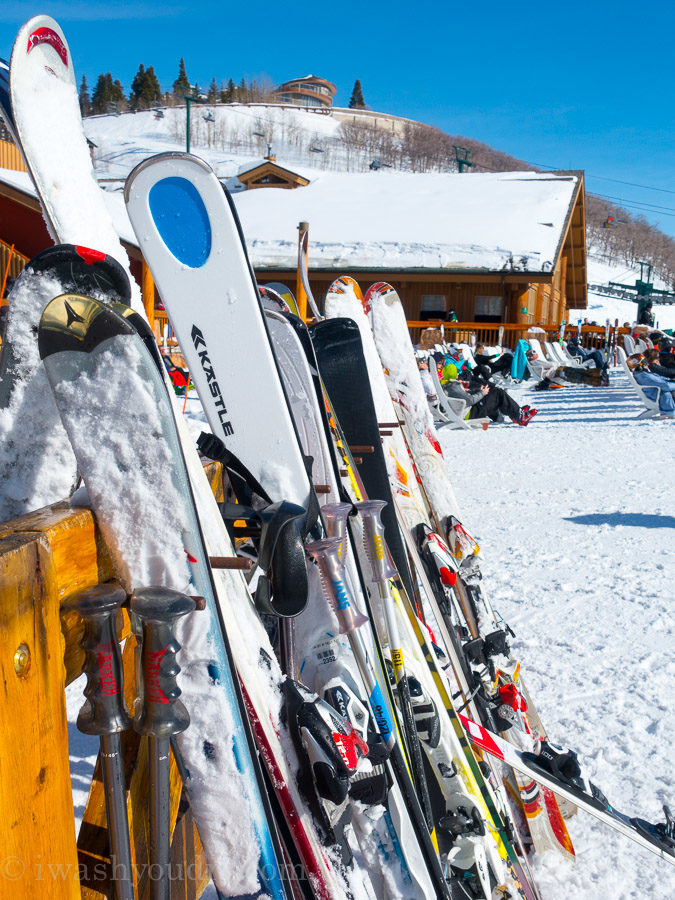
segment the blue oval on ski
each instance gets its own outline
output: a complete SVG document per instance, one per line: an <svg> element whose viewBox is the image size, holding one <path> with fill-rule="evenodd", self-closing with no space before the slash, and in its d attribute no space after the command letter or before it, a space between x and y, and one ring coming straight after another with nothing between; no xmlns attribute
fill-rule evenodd
<svg viewBox="0 0 675 900"><path fill-rule="evenodd" d="M191 268L199 268L206 262L211 252L212 234L208 214L200 194L191 182L181 177L168 177L159 181L151 188L148 199L150 211L159 235L172 254L182 263Z"/></svg>

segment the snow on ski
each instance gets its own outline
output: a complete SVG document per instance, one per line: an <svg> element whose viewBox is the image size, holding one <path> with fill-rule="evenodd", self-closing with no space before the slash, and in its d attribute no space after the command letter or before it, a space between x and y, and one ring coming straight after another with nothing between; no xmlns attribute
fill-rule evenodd
<svg viewBox="0 0 675 900"><path fill-rule="evenodd" d="M35 337L44 305L59 294L71 291L83 291L105 301L129 302L130 290L127 275L116 260L100 252L70 245L60 245L44 251L30 261L16 280L9 297L8 317L0 352L0 522L69 497L77 482L77 465L64 431L39 356Z"/></svg>

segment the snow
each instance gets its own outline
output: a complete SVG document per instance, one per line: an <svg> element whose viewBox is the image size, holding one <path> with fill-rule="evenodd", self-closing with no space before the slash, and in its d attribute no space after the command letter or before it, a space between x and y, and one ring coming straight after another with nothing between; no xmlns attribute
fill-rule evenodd
<svg viewBox="0 0 675 900"><path fill-rule="evenodd" d="M529 427L498 426L482 431L440 431L440 438L464 514L464 524L478 539L483 552L484 590L518 635L512 648L523 664L524 677L551 739L577 749L583 769L620 811L662 822L661 803L673 803L672 748L675 738L675 711L672 701L675 629L671 610L675 560L672 549L675 501L672 474L673 422L634 420L640 410L621 370L612 370L609 389L574 385L552 393L518 391L518 402L536 406L540 413ZM580 812L567 823L578 857L573 867L554 857L537 860L536 870L544 900L665 900L675 893L673 867Z"/></svg>
<svg viewBox="0 0 675 900"><path fill-rule="evenodd" d="M44 305L64 291L59 281L47 275L26 272L18 279L11 294L11 304L6 334L7 342L0 357L0 474L0 522L37 509L66 498L76 482L77 465L63 428L39 355L35 336Z"/></svg>
<svg viewBox="0 0 675 900"><path fill-rule="evenodd" d="M175 469L176 453L165 441L151 439L163 435L163 424L159 411L163 387L150 378L138 344L125 337L114 337L97 346L82 363L82 369L72 380L65 377L72 362L67 353L49 357L50 377L56 382L55 395L69 436L75 447L99 526L120 579L128 591L146 584L161 585L177 590L204 593L209 585L191 577L184 548L194 530ZM195 818L203 830L203 841L214 877L223 890L230 889L234 895L255 889L258 848L247 800L249 772L240 772L233 751L234 722L229 691L215 685L208 668L218 656L211 632L212 618L204 613L182 619L176 635L184 649L179 658L181 666L180 687L193 724L177 740L190 773L188 788ZM111 427L117 411L129 427L121 432ZM134 398L133 409L128 404L129 391ZM208 756L203 752L206 742L211 748ZM126 372L123 381L117 377L120 371Z"/></svg>

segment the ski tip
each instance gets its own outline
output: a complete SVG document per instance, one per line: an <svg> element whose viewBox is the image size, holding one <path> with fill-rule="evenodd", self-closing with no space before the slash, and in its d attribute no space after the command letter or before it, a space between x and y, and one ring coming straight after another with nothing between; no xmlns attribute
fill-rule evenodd
<svg viewBox="0 0 675 900"><path fill-rule="evenodd" d="M112 257L100 251L70 244L57 244L42 251L29 261L24 270L26 276L31 273L35 274L48 273L57 278L64 292L99 296L107 302L115 300L129 305L131 296L131 288L129 278L120 263Z"/></svg>
<svg viewBox="0 0 675 900"><path fill-rule="evenodd" d="M134 328L110 308L92 298L78 294L62 294L50 301L44 309L39 326L38 343L40 356L43 360L52 355L64 351L75 350L86 353L90 352L103 341L117 335L135 334Z"/></svg>
<svg viewBox="0 0 675 900"><path fill-rule="evenodd" d="M171 168L173 164L180 163L183 168L185 164L192 165L203 170L208 173L215 174L207 162L194 155L179 151L167 151L153 156L144 160L134 167L127 177L124 189L124 196L125 204L129 204L134 183L138 176L147 169L152 169L158 166Z"/></svg>

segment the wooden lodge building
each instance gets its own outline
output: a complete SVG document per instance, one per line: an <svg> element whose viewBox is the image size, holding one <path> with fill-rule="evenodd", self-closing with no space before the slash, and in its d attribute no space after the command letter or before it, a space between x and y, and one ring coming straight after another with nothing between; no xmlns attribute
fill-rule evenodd
<svg viewBox="0 0 675 900"><path fill-rule="evenodd" d="M270 157L242 167L227 183L234 196L258 282L279 281L296 291L298 223L309 222L310 284L318 301L339 274L352 274L364 288L376 281L388 281L398 290L410 321L447 321L453 311L459 321L494 328L497 323L511 323L511 327L557 327L563 318L570 321L569 311L587 308L584 184L583 173L410 174L406 173L300 173ZM15 277L28 259L51 244L28 174L9 170L10 151L0 175L0 266L4 275L10 247L15 246L9 273ZM105 195L138 281L142 284L148 318L165 319L118 193Z"/></svg>
<svg viewBox="0 0 675 900"><path fill-rule="evenodd" d="M453 312L462 323L510 323L523 326L557 327L563 318L569 321L569 311L587 308L584 173L530 173L395 175L376 172L365 174L323 174L299 190L236 194L236 202L258 281L281 281L295 291L297 255L290 238L300 222L308 222L310 283L315 298L322 298L333 279L341 274L352 274L364 288L376 281L388 281L398 290L410 321L447 320Z"/></svg>

